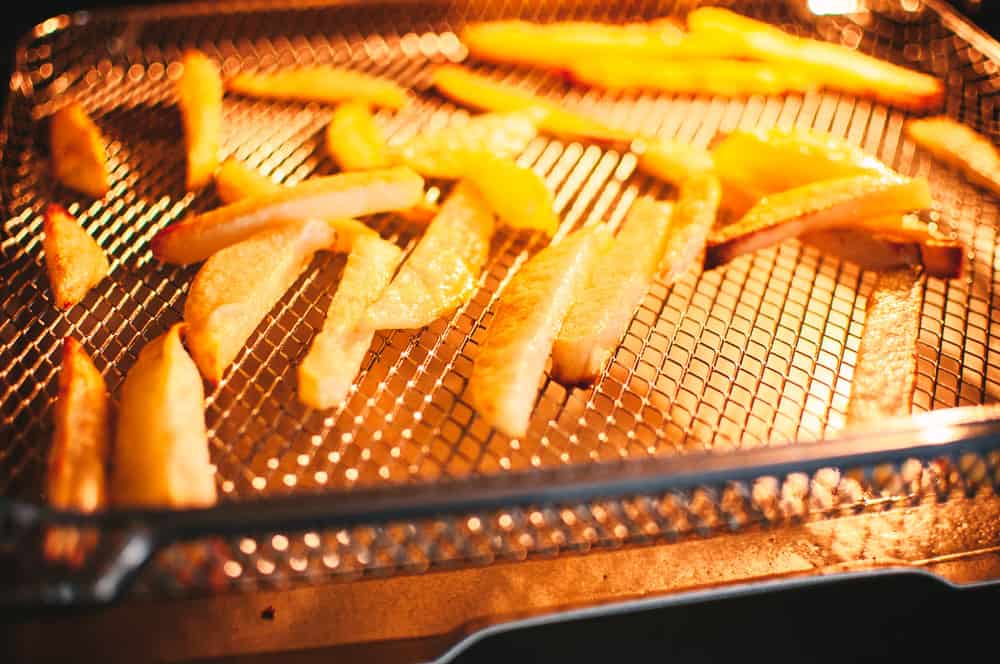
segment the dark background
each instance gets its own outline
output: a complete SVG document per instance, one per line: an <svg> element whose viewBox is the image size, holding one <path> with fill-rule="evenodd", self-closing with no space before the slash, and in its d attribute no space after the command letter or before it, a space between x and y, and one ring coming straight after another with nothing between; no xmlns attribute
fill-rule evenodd
<svg viewBox="0 0 1000 664"><path fill-rule="evenodd" d="M914 575L821 584L817 587L751 595L745 597L517 631L483 640L459 657L458 662L619 661L737 662L762 660L842 663L869 660L905 662L978 660L997 661L1000 649L993 637L1000 604L1000 588L954 590L930 578ZM52 15L88 8L164 3L128 1L110 2L73 2L49 0L33 0L28 4L20 4L17 17L7 13L0 27L0 65L5 79L11 70L16 40L36 24ZM955 3L984 29L1000 37L1000 8L995 0Z"/></svg>

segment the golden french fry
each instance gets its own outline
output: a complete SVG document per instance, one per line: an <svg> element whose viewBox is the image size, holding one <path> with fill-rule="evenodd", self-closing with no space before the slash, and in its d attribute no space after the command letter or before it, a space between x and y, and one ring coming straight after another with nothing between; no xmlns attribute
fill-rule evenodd
<svg viewBox="0 0 1000 664"><path fill-rule="evenodd" d="M672 221L667 231L667 236L660 266L660 276L666 284L672 284L692 267L703 252L709 235L715 223L721 198L721 186L714 174L707 172L690 176L680 186L678 200L674 208Z"/></svg>
<svg viewBox="0 0 1000 664"><path fill-rule="evenodd" d="M329 66L313 66L270 73L245 73L226 80L226 86L228 90L249 96L272 99L337 103L352 100L360 101L395 110L404 106L407 101L407 90L391 80L352 70Z"/></svg>
<svg viewBox="0 0 1000 664"><path fill-rule="evenodd" d="M802 234L834 228L856 228L862 219L881 218L889 226L879 229L884 235L900 228L903 214L909 211L931 208L933 202L927 182L922 178L909 179L898 176L861 175L818 182L765 197L737 222L722 228L711 235L706 249L705 268L709 269L723 264L740 254L752 252Z"/></svg>
<svg viewBox="0 0 1000 664"><path fill-rule="evenodd" d="M198 370L181 343L182 324L178 324L143 348L135 364L128 373L122 387L111 486L112 503L120 506L158 508L189 508L210 506L216 502L214 471L210 461L204 415L204 391Z"/></svg>
<svg viewBox="0 0 1000 664"><path fill-rule="evenodd" d="M474 295L480 274L487 259L495 224L493 213L477 189L470 182L460 181L450 194L416 246L386 290L367 310L365 326L376 329L413 329L422 327L453 311Z"/></svg>
<svg viewBox="0 0 1000 664"><path fill-rule="evenodd" d="M578 82L611 91L653 91L674 94L710 95L732 97L756 95L775 95L790 92L807 92L817 89L815 77L809 68L787 63L769 63L716 59L700 59L677 61L610 57L604 56L578 61L567 69L570 77Z"/></svg>
<svg viewBox="0 0 1000 664"><path fill-rule="evenodd" d="M213 254L200 269L192 283L185 302L184 317L187 328L186 336L192 357L204 377L211 383L217 383L255 329L308 265L317 250L333 248L336 237L335 229L325 221L310 220L302 222L293 222L262 232Z"/></svg>
<svg viewBox="0 0 1000 664"><path fill-rule="evenodd" d="M48 459L46 479L46 493L48 501L55 508L88 513L105 508L108 502L107 473L111 436L108 392L102 376L78 341L71 337L65 337L59 376L59 391L54 410L54 432ZM80 564L96 540L95 534L73 527L59 527L47 531L43 549L48 559L63 561L75 566Z"/></svg>
<svg viewBox="0 0 1000 664"><path fill-rule="evenodd" d="M183 57L183 73L177 83L177 91L184 130L187 155L187 189L191 191L201 188L210 182L218 165L218 155L221 139L222 106L223 90L221 78L218 68L207 56L197 50L188 50Z"/></svg>
<svg viewBox="0 0 1000 664"><path fill-rule="evenodd" d="M109 190L109 181L104 144L100 131L79 103L72 103L58 111L52 116L49 129L52 166L55 177L64 185L95 198L102 198Z"/></svg>
<svg viewBox="0 0 1000 664"><path fill-rule="evenodd" d="M67 309L82 300L86 293L109 273L110 266L107 257L97 243L66 210L56 204L50 204L45 210L43 246L46 268L56 307L62 309Z"/></svg>
<svg viewBox="0 0 1000 664"><path fill-rule="evenodd" d="M374 335L374 330L364 325L365 314L369 306L376 301L389 284L402 256L402 252L397 246L378 237L363 236L357 239L352 247L337 290L330 304L323 328L314 338L307 354L298 368L298 394L301 402L313 408L322 409L331 408L345 399L360 368Z"/></svg>
<svg viewBox="0 0 1000 664"><path fill-rule="evenodd" d="M580 283L588 279L605 232L602 226L584 229L541 251L521 267L503 291L496 312L474 362L468 388L472 403L483 420L508 436L521 437L527 433L532 411L550 352Z"/></svg>
<svg viewBox="0 0 1000 664"><path fill-rule="evenodd" d="M636 308L645 296L656 273L664 251L673 212L673 205L648 198L640 198L633 203L618 234L607 249L598 256L584 285L576 293L552 349L552 376L561 383L569 385L583 385L592 383L601 375L632 320Z"/></svg>
<svg viewBox="0 0 1000 664"><path fill-rule="evenodd" d="M224 204L231 204L243 199L258 196L268 196L281 191L282 186L269 178L233 159L228 159L222 163L215 176L217 194Z"/></svg>
<svg viewBox="0 0 1000 664"><path fill-rule="evenodd" d="M454 124L438 129L421 132L406 142L392 150L394 160L407 165L425 177L456 179L466 176L471 156L487 152L497 157L516 157L538 133L534 121L539 116L530 112L520 111L504 113L487 113L472 117L462 124Z"/></svg>
<svg viewBox="0 0 1000 664"><path fill-rule="evenodd" d="M338 105L326 130L326 143L327 149L342 170L347 171L383 168L390 166L388 152L384 137L373 116L367 103L354 101L349 101Z"/></svg>
<svg viewBox="0 0 1000 664"><path fill-rule="evenodd" d="M976 132L970 127L945 116L907 120L905 127L906 133L916 144L926 149L939 159L962 172L971 182L987 189L995 195L1000 196L1000 155L995 145L986 137Z"/></svg>
<svg viewBox="0 0 1000 664"><path fill-rule="evenodd" d="M542 178L532 169L520 166L510 159L496 157L487 153L481 153L471 159L467 171L467 178L478 190L502 223L514 228L540 230L551 236L558 230L559 218L554 209L553 196Z"/></svg>
<svg viewBox="0 0 1000 664"><path fill-rule="evenodd" d="M187 264L204 260L222 248L246 239L261 231L290 220L315 219L342 219L411 207L423 200L423 179L405 166L390 169L340 174L309 179L290 187L283 187L265 195L244 199L202 214L189 217L162 230L152 239L152 250L155 257L165 262Z"/></svg>
<svg viewBox="0 0 1000 664"><path fill-rule="evenodd" d="M854 369L847 409L847 428L853 428L866 425L875 425L889 418L909 414L916 375L916 347L923 290L923 282L919 270L905 268L880 274L869 300L862 336Z"/></svg>
<svg viewBox="0 0 1000 664"><path fill-rule="evenodd" d="M941 81L932 76L883 61L838 44L797 37L768 24L716 7L702 7L688 13L687 22L691 36L717 45L731 58L735 53L741 57L799 65L809 69L817 85L872 98L878 101L911 110L925 111L940 107L944 98L944 87Z"/></svg>
<svg viewBox="0 0 1000 664"><path fill-rule="evenodd" d="M476 73L457 65L445 65L437 68L433 74L433 83L440 92L455 102L486 111L499 112L527 111L535 114L535 123L539 129L565 138L591 140L607 143L628 143L632 137L629 133L613 129L597 121L580 114L567 110L555 103L510 85L498 82L484 75Z"/></svg>
<svg viewBox="0 0 1000 664"><path fill-rule="evenodd" d="M679 185L691 177L712 171L714 167L712 155L706 150L671 139L649 138L639 138L632 143L632 150L638 155L637 170L674 185Z"/></svg>

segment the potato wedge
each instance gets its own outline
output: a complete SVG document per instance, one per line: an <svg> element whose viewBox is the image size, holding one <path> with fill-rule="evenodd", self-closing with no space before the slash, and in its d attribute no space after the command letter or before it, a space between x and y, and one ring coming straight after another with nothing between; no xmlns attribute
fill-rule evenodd
<svg viewBox="0 0 1000 664"><path fill-rule="evenodd" d="M46 207L43 227L44 235L42 243L46 268L56 307L60 309L68 309L83 299L85 295L109 273L110 267L107 257L97 243L66 210L54 203Z"/></svg>
<svg viewBox="0 0 1000 664"><path fill-rule="evenodd" d="M380 298L367 309L365 326L376 329L414 329L422 327L453 311L467 301L476 291L480 274L487 259L495 223L494 216L483 197L472 183L460 181L441 207L440 211Z"/></svg>
<svg viewBox="0 0 1000 664"><path fill-rule="evenodd" d="M335 109L325 135L327 149L342 171L369 170L388 167L390 163L385 139L373 116L367 103L355 101L348 101L341 104Z"/></svg>
<svg viewBox="0 0 1000 664"><path fill-rule="evenodd" d="M588 279L606 230L599 226L584 229L539 252L520 268L500 295L495 315L474 361L468 388L472 404L485 422L510 437L521 437L527 433L531 415L550 352L577 290Z"/></svg>
<svg viewBox="0 0 1000 664"><path fill-rule="evenodd" d="M880 274L869 300L862 336L854 369L847 409L847 428L878 424L889 418L909 414L916 375L916 343L918 338L923 288L923 280L918 269L905 268Z"/></svg>
<svg viewBox="0 0 1000 664"><path fill-rule="evenodd" d="M456 179L466 176L470 156L487 152L497 157L516 157L538 133L535 124L536 114L521 111L505 113L488 113L468 118L463 124L451 124L442 128L422 132L391 150L393 159L408 166L425 177Z"/></svg>
<svg viewBox="0 0 1000 664"><path fill-rule="evenodd" d="M202 374L210 383L218 383L227 367L234 361L252 333L308 265L316 251L333 248L337 233L326 221L310 220L302 222L294 222L262 232L218 252L208 259L195 276L185 301L184 318L187 328L186 336L191 355Z"/></svg>
<svg viewBox="0 0 1000 664"><path fill-rule="evenodd" d="M553 346L551 373L556 380L567 385L589 385L599 378L628 328L637 307L645 296L658 269L665 248L674 205L643 197L635 201L629 211L618 234L606 249L596 259L584 286L577 291Z"/></svg>
<svg viewBox="0 0 1000 664"><path fill-rule="evenodd" d="M183 57L183 72L176 85L184 132L187 155L187 176L186 185L189 192L200 189L210 182L219 163L218 156L221 140L222 106L223 90L221 77L217 65L200 51L188 50Z"/></svg>
<svg viewBox="0 0 1000 664"><path fill-rule="evenodd" d="M79 103L72 103L58 111L51 118L49 132L53 174L63 185L95 198L102 198L108 191L110 186L103 138L98 128Z"/></svg>
<svg viewBox="0 0 1000 664"><path fill-rule="evenodd" d="M712 171L714 167L713 157L708 151L694 146L670 139L650 138L643 138L633 141L632 150L638 157L637 170L676 186L695 175L699 175Z"/></svg>
<svg viewBox="0 0 1000 664"><path fill-rule="evenodd" d="M740 220L713 233L710 237L706 251L705 268L709 269L723 264L740 254L752 252L808 232L855 227L859 220L881 218L888 224L901 224L902 214L909 211L930 208L933 203L927 182L922 178L908 179L897 176L860 175L818 182L765 197ZM880 229L884 233L891 233L899 225Z"/></svg>
<svg viewBox="0 0 1000 664"><path fill-rule="evenodd" d="M191 508L211 506L217 498L213 467L210 460L204 414L204 394L201 378L194 363L185 350L181 341L182 324L177 324L142 349L136 362L129 371L122 386L111 485L112 502L117 506L139 508Z"/></svg>
<svg viewBox="0 0 1000 664"><path fill-rule="evenodd" d="M866 230L846 229L833 229L803 234L800 239L803 243L816 248L823 254L854 263L865 269L881 271L921 265L921 244L917 242L900 241L873 234Z"/></svg>
<svg viewBox="0 0 1000 664"><path fill-rule="evenodd" d="M496 81L484 75L476 73L457 65L443 65L434 70L432 81L437 90L453 101L481 110L496 112L528 111L536 115L536 125L543 131L573 140L591 140L603 143L626 144L633 138L628 132L616 130L583 115L564 109L556 103L520 89L514 86Z"/></svg>
<svg viewBox="0 0 1000 664"><path fill-rule="evenodd" d="M1000 196L1000 154L991 140L965 125L945 116L928 118L907 120L905 127L906 134L918 145L929 151L932 155L962 172L971 182L988 190L996 196Z"/></svg>
<svg viewBox="0 0 1000 664"><path fill-rule="evenodd" d="M937 78L866 55L842 45L794 36L766 23L752 19L722 8L702 7L688 13L687 22L691 36L715 43L730 56L736 51L742 57L794 64L809 68L816 83L821 86L871 98L884 103L910 110L927 111L940 107L944 99L944 85Z"/></svg>
<svg viewBox="0 0 1000 664"><path fill-rule="evenodd" d="M355 100L394 110L402 108L407 103L407 90L394 82L388 79L348 69L329 66L313 66L268 73L243 73L226 80L226 90L249 96L271 99L336 103Z"/></svg>
<svg viewBox="0 0 1000 664"><path fill-rule="evenodd" d="M199 215L193 215L160 231L152 240L153 255L163 262L186 264L202 261L221 249L248 238L258 232L290 220L299 220L312 218L339 219L407 208L423 200L423 179L407 167L396 168L312 178L266 195L244 199Z"/></svg>
<svg viewBox="0 0 1000 664"><path fill-rule="evenodd" d="M580 59L566 70L571 79L577 82L607 90L623 92L652 91L671 94L740 97L755 95L776 95L791 92L808 92L818 88L812 70L794 64L753 62L740 60L704 59L673 61L602 56L589 59Z"/></svg>
<svg viewBox="0 0 1000 664"><path fill-rule="evenodd" d="M704 251L707 239L716 221L721 195L721 187L717 178L711 172L691 176L682 183L679 190L679 196L673 212L673 218L668 230L659 270L661 279L668 285L672 284L693 266Z"/></svg>
<svg viewBox="0 0 1000 664"><path fill-rule="evenodd" d="M513 228L539 230L550 236L554 235L559 226L560 220L554 209L553 195L541 177L532 169L520 166L510 159L499 158L487 153L481 153L470 161L467 171L467 179L474 184L501 222Z"/></svg>
<svg viewBox="0 0 1000 664"><path fill-rule="evenodd" d="M357 239L353 245L336 292L330 304L323 328L314 338L307 354L298 368L298 396L302 403L315 409L327 409L335 406L346 398L374 336L374 330L364 325L366 311L381 295L390 282L403 254L397 246L378 237L363 236Z"/></svg>

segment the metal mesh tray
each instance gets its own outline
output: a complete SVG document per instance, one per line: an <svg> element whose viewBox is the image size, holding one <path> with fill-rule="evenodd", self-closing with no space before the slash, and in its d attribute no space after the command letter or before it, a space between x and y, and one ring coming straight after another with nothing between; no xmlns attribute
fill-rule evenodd
<svg viewBox="0 0 1000 664"><path fill-rule="evenodd" d="M207 397L207 421L221 504L208 511L110 513L86 519L45 510L39 484L49 441L60 341L68 333L82 340L115 394L141 347L177 320L194 269L163 265L150 258L149 239L185 213L218 205L212 190L187 195L172 86L181 50L194 45L222 63L224 73L319 63L341 64L393 78L420 94L413 108L377 119L394 141L463 112L428 90L428 74L435 63L462 60L466 54L455 33L464 21L513 15L540 20L571 17L613 21L685 13L697 2L406 3L330 5L255 3L197 5L56 17L40 25L21 43L4 120L2 167L4 221L0 339L0 485L5 517L0 553L17 561L6 567L14 602L104 601L119 595L146 560L157 560L136 586L143 593L266 586L506 559L676 538L798 519L818 519L993 492L998 476L1000 370L999 329L993 319L998 273L996 202L918 149L902 135L903 111L833 93L735 99L608 94L573 87L539 72L473 65L621 127L705 144L735 128L800 126L844 136L904 173L929 177L942 220L955 229L970 251L963 280L927 280L923 301L914 412L940 411L885 425L883 432L839 438L873 275L792 240L704 274L689 274L672 287L656 284L642 303L610 367L594 389L569 389L545 382L526 438L511 440L479 422L464 392L471 364L504 281L543 241L543 237L499 231L477 295L454 314L419 331L379 332L349 400L331 413L310 412L295 400L293 370L321 322L344 259L323 255L261 324L227 376ZM997 139L995 46L936 2L901 9L889 2L861 15L815 17L796 10L802 3L736 2L730 6L800 33L838 40L891 61L932 72L947 82L946 112ZM546 177L562 219L561 232L602 219L619 220L638 194L672 192L634 172L635 155L541 136L518 159ZM315 104L281 103L226 96L223 151L286 183L335 170L320 140L331 109ZM58 313L50 303L41 258L41 210L50 200L65 204L112 257L112 274L72 310ZM52 183L41 126L54 110L73 99L83 102L107 137L113 186L104 200L89 203ZM38 536L48 524L75 521L96 529L101 543L82 570L59 569L40 563ZM410 247L420 231L400 218L385 214L372 222L384 236ZM953 555L998 544L987 537L941 554ZM216 535L210 544L165 546L173 541Z"/></svg>

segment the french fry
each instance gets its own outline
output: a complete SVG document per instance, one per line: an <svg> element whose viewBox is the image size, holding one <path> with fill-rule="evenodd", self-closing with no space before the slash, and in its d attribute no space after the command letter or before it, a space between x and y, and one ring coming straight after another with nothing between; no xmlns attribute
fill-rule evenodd
<svg viewBox="0 0 1000 664"><path fill-rule="evenodd" d="M59 376L59 391L54 410L54 432L48 459L46 493L49 504L56 508L87 513L105 508L108 503L107 471L110 449L110 422L108 393L102 376L78 341L71 337L65 337ZM47 531L43 550L47 558L79 566L96 542L96 534L73 527L58 527Z"/></svg>
<svg viewBox="0 0 1000 664"><path fill-rule="evenodd" d="M183 56L183 73L177 83L178 100L184 129L187 154L187 175L186 186L189 191L200 189L210 182L218 165L218 155L221 139L222 106L223 90L221 77L217 66L201 52L189 50Z"/></svg>
<svg viewBox="0 0 1000 664"><path fill-rule="evenodd" d="M580 114L567 110L555 103L510 85L498 82L490 78L456 65L443 65L434 70L432 81L438 91L455 102L485 111L498 112L528 111L536 115L538 128L561 137L576 140L592 140L603 143L626 144L633 138L629 133L613 129L597 121Z"/></svg>
<svg viewBox="0 0 1000 664"><path fill-rule="evenodd" d="M327 149L342 171L369 170L390 166L385 140L367 104L363 102L347 101L337 106L325 133Z"/></svg>
<svg viewBox="0 0 1000 664"><path fill-rule="evenodd" d="M375 302L389 284L402 256L402 251L395 245L380 238L366 236L357 239L353 245L336 292L330 304L323 328L314 338L307 354L298 368L298 396L302 403L315 409L325 409L335 406L346 398L374 336L374 330L363 324L368 306Z"/></svg>
<svg viewBox="0 0 1000 664"><path fill-rule="evenodd" d="M49 130L51 158L54 176L64 185L94 198L102 198L109 190L109 179L103 138L98 128L79 104L72 103L56 112L51 118Z"/></svg>
<svg viewBox="0 0 1000 664"><path fill-rule="evenodd" d="M577 82L607 90L623 92L652 91L673 94L708 95L730 97L758 95L776 95L791 92L808 92L818 88L813 73L809 68L787 63L769 63L716 59L703 59L676 61L609 57L605 56L579 60L567 68L570 78Z"/></svg>
<svg viewBox="0 0 1000 664"><path fill-rule="evenodd" d="M550 236L554 235L559 226L559 218L554 209L553 196L542 178L532 169L520 166L510 159L499 158L487 153L482 153L472 159L467 170L467 179L474 184L501 222L513 228L539 230Z"/></svg>
<svg viewBox="0 0 1000 664"><path fill-rule="evenodd" d="M244 73L226 80L226 88L230 91L249 96L271 99L338 103L351 100L355 100L394 110L402 108L407 102L407 90L391 80L352 70L329 66L314 66L268 73Z"/></svg>
<svg viewBox="0 0 1000 664"><path fill-rule="evenodd" d="M884 235L901 228L901 218L905 212L930 208L933 203L927 181L921 178L908 179L897 176L883 176L861 175L818 182L765 197L737 222L715 232L710 236L705 257L705 268L709 269L724 264L740 254L752 252L808 232L855 227L859 220L874 218L882 219L889 226L879 229Z"/></svg>
<svg viewBox="0 0 1000 664"><path fill-rule="evenodd" d="M107 257L97 243L66 210L56 204L50 204L46 209L43 227L44 235L42 242L46 268L56 307L60 309L68 309L83 299L85 295L109 273L110 266Z"/></svg>
<svg viewBox="0 0 1000 664"><path fill-rule="evenodd" d="M721 195L721 186L714 174L707 172L690 176L680 186L678 199L673 211L673 219L667 231L667 236L659 267L661 279L667 284L672 284L695 264L700 255L704 252L707 239L716 221Z"/></svg>
<svg viewBox="0 0 1000 664"><path fill-rule="evenodd" d="M531 415L550 352L580 283L587 281L605 231L599 226L581 230L542 250L521 267L503 291L493 319L474 362L468 388L472 403L485 422L510 437L521 437L527 433Z"/></svg>
<svg viewBox="0 0 1000 664"><path fill-rule="evenodd" d="M799 65L810 69L816 85L876 99L881 102L909 110L926 111L941 107L944 97L944 87L941 81L932 76L883 61L840 45L791 35L771 25L716 7L702 7L688 13L687 22L691 36L715 44L730 57L736 52L743 57Z"/></svg>
<svg viewBox="0 0 1000 664"><path fill-rule="evenodd" d="M262 232L213 254L196 274L185 301L184 318L187 328L186 337L192 358L204 377L213 384L220 381L226 369L235 359L255 329L308 265L317 250L333 248L336 237L335 229L325 221L311 220L303 222L293 222Z"/></svg>
<svg viewBox="0 0 1000 664"><path fill-rule="evenodd" d="M453 311L474 295L482 269L486 262L495 225L494 215L477 189L470 182L460 181L445 201L439 212L381 297L368 308L364 326L375 329L414 329L422 327Z"/></svg>
<svg viewBox="0 0 1000 664"><path fill-rule="evenodd" d="M552 377L566 385L590 385L601 375L633 318L636 308L645 296L656 273L665 248L674 205L641 197L633 203L618 234L607 249L598 256L584 285L576 293L552 349Z"/></svg>
<svg viewBox="0 0 1000 664"><path fill-rule="evenodd" d="M118 506L156 508L190 508L211 506L217 499L213 468L210 461L204 414L204 391L198 370L181 343L182 324L177 324L142 349L136 362L129 371L122 386L111 485L112 503Z"/></svg>
<svg viewBox="0 0 1000 664"><path fill-rule="evenodd" d="M674 185L679 185L689 178L714 170L713 156L708 151L694 146L670 139L647 138L633 140L632 151L638 155L637 170Z"/></svg>
<svg viewBox="0 0 1000 664"><path fill-rule="evenodd" d="M945 116L908 120L905 126L906 134L918 145L926 149L937 158L962 172L971 182L988 190L996 196L1000 196L1000 156L995 145L987 138L965 125Z"/></svg>
<svg viewBox="0 0 1000 664"><path fill-rule="evenodd" d="M457 179L467 175L470 156L488 152L497 157L516 157L538 133L534 122L538 116L532 112L520 111L503 113L487 113L469 118L462 124L452 124L442 128L422 132L391 150L394 160L405 164L425 177Z"/></svg>
<svg viewBox="0 0 1000 664"><path fill-rule="evenodd" d="M889 418L909 414L916 375L916 352L923 287L923 280L919 271L912 268L905 268L880 274L869 300L862 336L854 369L847 409L847 428L854 428L877 424Z"/></svg>
<svg viewBox="0 0 1000 664"><path fill-rule="evenodd" d="M153 255L163 262L186 264L202 261L221 249L248 238L258 232L290 220L317 219L341 219L407 208L423 200L423 179L407 167L371 171L340 174L309 179L290 187L284 187L271 193L241 200L202 214L191 216L160 231L152 240Z"/></svg>

